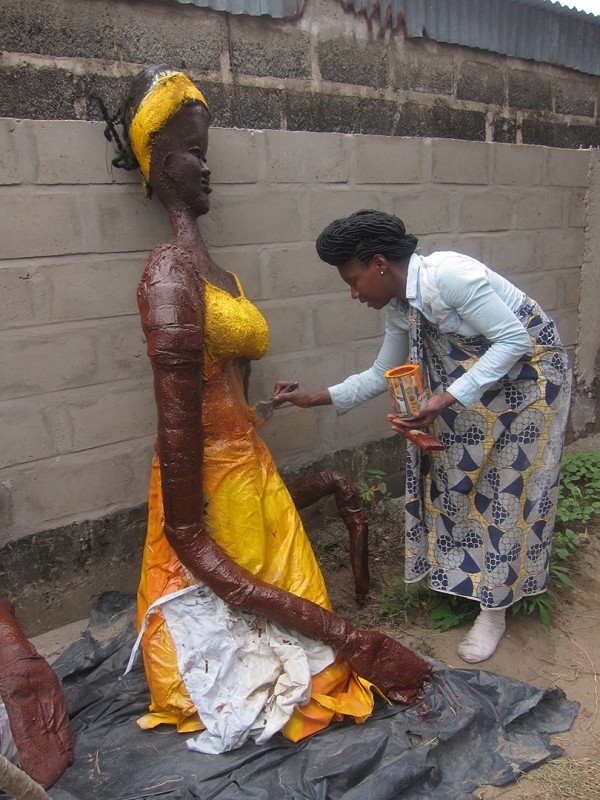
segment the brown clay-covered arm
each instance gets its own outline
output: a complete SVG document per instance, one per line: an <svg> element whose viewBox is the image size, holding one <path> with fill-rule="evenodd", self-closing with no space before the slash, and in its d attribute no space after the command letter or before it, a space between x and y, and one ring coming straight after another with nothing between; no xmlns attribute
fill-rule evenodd
<svg viewBox="0 0 600 800"><path fill-rule="evenodd" d="M166 246L159 257L149 262L138 291L138 303L149 356L152 362L158 418L158 446L162 485L166 536L182 562L197 578L206 582L220 597L233 606L263 615L306 634L340 646L346 640L349 626L342 620L313 604L258 580L231 560L207 533L203 513L202 465L203 461L203 435L201 422L203 347L202 312L202 286L194 281Z"/></svg>
<svg viewBox="0 0 600 800"><path fill-rule="evenodd" d="M361 604L365 602L369 589L368 544L368 522L356 487L349 477L338 471L326 471L307 476L289 485L288 489L297 508L302 509L314 503L322 497L334 494L338 511L349 533L350 556L355 582L356 599Z"/></svg>
<svg viewBox="0 0 600 800"><path fill-rule="evenodd" d="M182 562L198 580L203 580L220 597L232 606L264 616L303 634L330 643L361 674L377 683L393 699L406 699L421 686L430 669L429 665L398 643L374 632L357 631L342 619L315 604L258 580L231 560L208 534L203 516L201 403L203 350L201 287L191 285L190 278L166 252L166 260L150 262L139 289L138 302L155 378L155 391L158 414L158 437L165 520L165 534Z"/></svg>
<svg viewBox="0 0 600 800"><path fill-rule="evenodd" d="M34 647L28 640L16 619L15 611L13 605L7 601L0 600L0 665L4 665L13 658L13 654L34 651Z"/></svg>
<svg viewBox="0 0 600 800"><path fill-rule="evenodd" d="M223 600L232 606L270 619L305 635L331 644L339 655L346 658L355 671L375 683L390 699L402 702L412 701L432 670L430 664L396 641L378 632L358 630L341 618L315 604L256 579L228 558L209 536L201 525L172 529L165 525L165 532L169 541L186 567L200 579L205 581Z"/></svg>
<svg viewBox="0 0 600 800"><path fill-rule="evenodd" d="M0 696L5 704L21 768L45 788L51 787L74 760L74 745L65 701L57 677L49 665L37 652L35 648L28 640L18 622L12 604L0 600Z"/></svg>
<svg viewBox="0 0 600 800"><path fill-rule="evenodd" d="M142 326L147 342L147 351L153 367L155 396L158 420L158 446L165 516L166 522L172 527L202 522L203 496L202 474L203 452L203 431L201 423L203 346L202 287L199 281L193 282L175 255L166 247L161 250L160 255L149 261L138 289L138 304Z"/></svg>

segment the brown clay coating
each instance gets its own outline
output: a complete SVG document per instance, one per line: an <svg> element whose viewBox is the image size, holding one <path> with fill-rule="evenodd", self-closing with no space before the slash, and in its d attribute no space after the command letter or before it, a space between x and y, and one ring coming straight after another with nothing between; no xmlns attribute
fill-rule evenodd
<svg viewBox="0 0 600 800"><path fill-rule="evenodd" d="M18 753L20 767L45 788L50 788L74 761L74 745L65 701L56 674L27 639L16 618L13 606L5 601L0 601L0 696L6 707L12 733Z"/></svg>
<svg viewBox="0 0 600 800"><path fill-rule="evenodd" d="M323 497L334 494L338 511L349 533L350 557L355 583L355 591L357 602L361 604L365 603L369 588L368 545L368 521L362 507L362 503L356 487L349 477L338 471L326 471L307 476L289 485L288 489L297 508L301 509L311 505Z"/></svg>
<svg viewBox="0 0 600 800"><path fill-rule="evenodd" d="M231 560L207 533L203 511L202 463L203 459L202 399L203 345L203 286L200 276L236 296L237 292L232 276L213 263L198 230L196 218L208 211L208 199L193 182L198 180L198 170L186 156L191 148L207 150L208 115L201 106L187 106L172 117L154 145L150 171L150 183L169 214L174 233L170 241L151 252L138 292L140 316L153 369L158 419L158 444L167 539L184 565L229 605L266 617L310 637L329 643L359 674L375 683L392 700L412 703L431 670L430 664L396 641L378 632L357 630L341 618L310 602L259 580ZM210 173L204 163L203 182L207 184Z"/></svg>

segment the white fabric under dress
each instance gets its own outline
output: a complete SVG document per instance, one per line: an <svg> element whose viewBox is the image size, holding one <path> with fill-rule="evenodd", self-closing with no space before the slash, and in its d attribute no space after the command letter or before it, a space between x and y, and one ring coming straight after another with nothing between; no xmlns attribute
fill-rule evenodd
<svg viewBox="0 0 600 800"><path fill-rule="evenodd" d="M239 747L250 737L258 744L268 740L285 726L296 707L310 701L311 678L335 661L335 651L324 643L304 637L262 617L232 609L204 584L200 583L162 598L149 608L129 664L130 669L149 615L160 605L176 650L179 673L206 729L196 736L187 740L187 748L206 754L219 754Z"/></svg>

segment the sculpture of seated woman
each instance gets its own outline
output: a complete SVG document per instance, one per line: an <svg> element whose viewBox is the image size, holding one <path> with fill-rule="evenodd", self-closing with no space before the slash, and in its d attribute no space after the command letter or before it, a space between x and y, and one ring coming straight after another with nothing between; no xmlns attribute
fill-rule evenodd
<svg viewBox="0 0 600 800"><path fill-rule="evenodd" d="M361 721L373 711L373 686L392 701L413 702L430 672L431 664L381 632L359 630L332 612L325 585L294 503L304 505L324 493L345 494L336 478L287 490L265 445L256 433L256 421L245 395L245 364L266 354L270 332L260 312L246 297L237 277L212 261L196 221L209 212L211 187L207 156L210 115L202 94L185 74L151 66L135 78L124 112L125 134L147 187L151 188L168 213L172 228L171 238L151 251L138 289L138 305L153 371L159 435L149 491L149 522L138 602L139 624L145 626L141 642L152 701L149 714L139 721L143 728L165 722L176 723L181 731L209 729L198 737L198 749L214 753L240 745L248 735L261 742L280 729L294 741L323 728L333 719L346 715ZM366 574L355 557L359 593L364 595ZM236 724L250 702L253 708L238 730Z"/></svg>

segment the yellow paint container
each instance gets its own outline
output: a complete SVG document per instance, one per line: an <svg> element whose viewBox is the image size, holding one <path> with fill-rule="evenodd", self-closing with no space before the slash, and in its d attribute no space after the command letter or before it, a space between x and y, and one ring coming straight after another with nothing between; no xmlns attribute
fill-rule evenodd
<svg viewBox="0 0 600 800"><path fill-rule="evenodd" d="M412 418L417 411L427 402L427 395L423 388L420 372L419 365L415 364L406 364L392 368L384 373L395 414L400 418Z"/></svg>

